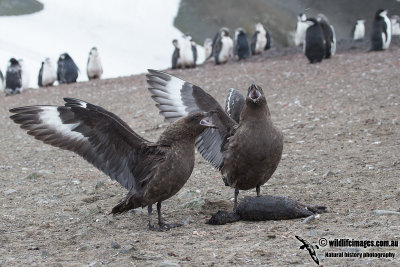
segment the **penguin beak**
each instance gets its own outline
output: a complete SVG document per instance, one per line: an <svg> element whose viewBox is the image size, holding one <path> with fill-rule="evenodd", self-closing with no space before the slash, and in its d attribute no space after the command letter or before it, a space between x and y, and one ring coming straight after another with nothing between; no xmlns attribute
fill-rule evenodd
<svg viewBox="0 0 400 267"><path fill-rule="evenodd" d="M254 103L258 101L257 100L261 97L261 93L255 84L253 83L250 87L249 93L248 96Z"/></svg>

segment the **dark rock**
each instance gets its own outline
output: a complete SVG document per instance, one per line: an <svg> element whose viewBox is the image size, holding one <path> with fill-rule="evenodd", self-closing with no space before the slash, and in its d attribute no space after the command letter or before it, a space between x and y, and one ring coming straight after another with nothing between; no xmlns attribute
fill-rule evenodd
<svg viewBox="0 0 400 267"><path fill-rule="evenodd" d="M111 242L111 248L116 249L120 249L121 247L121 245L116 242Z"/></svg>
<svg viewBox="0 0 400 267"><path fill-rule="evenodd" d="M228 223L232 223L240 220L241 219L239 215L235 213L224 211L219 210L216 214L213 214L211 218L207 221L207 224L216 225L222 225Z"/></svg>

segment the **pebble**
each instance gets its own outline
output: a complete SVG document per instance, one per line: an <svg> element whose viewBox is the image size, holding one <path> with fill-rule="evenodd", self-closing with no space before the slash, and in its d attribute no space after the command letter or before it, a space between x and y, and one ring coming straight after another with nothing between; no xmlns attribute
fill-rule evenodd
<svg viewBox="0 0 400 267"><path fill-rule="evenodd" d="M396 211L384 210L374 210L373 213L377 215L395 215L400 216L400 212Z"/></svg>
<svg viewBox="0 0 400 267"><path fill-rule="evenodd" d="M184 209L191 208L200 207L204 205L205 204L205 200L202 198L196 198L196 199L186 202L178 206L178 208Z"/></svg>
<svg viewBox="0 0 400 267"><path fill-rule="evenodd" d="M6 196L14 193L18 191L14 189L9 189L2 192L6 195Z"/></svg>
<svg viewBox="0 0 400 267"><path fill-rule="evenodd" d="M332 171L328 170L322 175L322 178L325 178L331 175L335 175L334 174Z"/></svg>
<svg viewBox="0 0 400 267"><path fill-rule="evenodd" d="M315 220L316 219L320 218L320 214L314 214L316 215L312 215L307 217L303 220L303 224L304 223L306 224L311 222Z"/></svg>
<svg viewBox="0 0 400 267"><path fill-rule="evenodd" d="M180 265L174 262L168 261L164 261L160 263L159 267L175 267Z"/></svg>
<svg viewBox="0 0 400 267"><path fill-rule="evenodd" d="M116 242L111 242L111 248L116 249L120 249L121 247L121 245Z"/></svg>

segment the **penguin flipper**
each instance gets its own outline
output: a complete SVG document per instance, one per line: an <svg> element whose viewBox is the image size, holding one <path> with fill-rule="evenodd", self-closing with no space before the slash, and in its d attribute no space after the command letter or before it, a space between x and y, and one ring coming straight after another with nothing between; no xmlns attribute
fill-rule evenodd
<svg viewBox="0 0 400 267"><path fill-rule="evenodd" d="M243 95L237 90L233 88L230 88L228 94L226 101L225 110L230 117L238 123L239 123L240 119L240 114L242 110L245 103L245 99Z"/></svg>

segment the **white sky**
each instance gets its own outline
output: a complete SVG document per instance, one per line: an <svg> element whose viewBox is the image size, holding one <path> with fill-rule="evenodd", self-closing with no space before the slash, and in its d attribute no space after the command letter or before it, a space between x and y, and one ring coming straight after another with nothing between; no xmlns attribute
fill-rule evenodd
<svg viewBox="0 0 400 267"><path fill-rule="evenodd" d="M68 52L80 69L79 81L87 80L86 67L88 53L93 46L97 47L102 60L104 72L103 78L123 76L144 72L149 68L160 69L170 67L173 49L172 39L180 37L182 33L173 27L173 22L178 10L179 0L40 0L44 5L44 11L29 15L5 17L0 17L0 68L5 76L8 60L12 57L24 59L30 74L30 87L37 87L37 78L41 63L45 57L50 57L55 65L60 54ZM204 55L200 50L199 56Z"/></svg>

